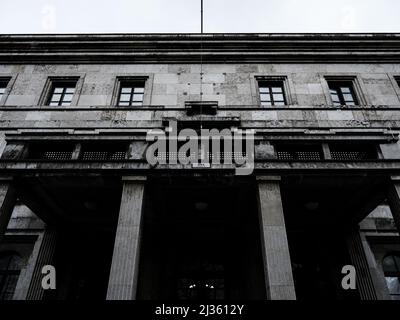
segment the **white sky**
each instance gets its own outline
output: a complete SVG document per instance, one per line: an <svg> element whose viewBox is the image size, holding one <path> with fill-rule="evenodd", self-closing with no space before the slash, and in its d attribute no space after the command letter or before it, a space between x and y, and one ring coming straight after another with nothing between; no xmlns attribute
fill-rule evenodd
<svg viewBox="0 0 400 320"><path fill-rule="evenodd" d="M157 33L191 33L200 31L200 0L115 0L109 1L97 0L0 0L0 33ZM262 33L285 32L400 32L400 0L229 0L204 0L204 32L257 32Z"/></svg>

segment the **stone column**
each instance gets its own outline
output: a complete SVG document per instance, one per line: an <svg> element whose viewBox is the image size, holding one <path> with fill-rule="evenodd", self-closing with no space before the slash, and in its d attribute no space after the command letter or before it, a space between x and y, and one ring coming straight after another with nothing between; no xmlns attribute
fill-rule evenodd
<svg viewBox="0 0 400 320"><path fill-rule="evenodd" d="M381 275L376 265L375 259L365 236L361 234L357 226L348 234L347 241L351 262L356 270L356 287L360 295L361 300L385 300L389 299L385 281L383 275Z"/></svg>
<svg viewBox="0 0 400 320"><path fill-rule="evenodd" d="M118 222L115 239L112 261L107 294L107 300L135 300L136 296L137 287L140 247L140 241L141 235L144 192L146 177L142 176L134 177L123 177L123 189Z"/></svg>
<svg viewBox="0 0 400 320"><path fill-rule="evenodd" d="M12 179L8 177L0 177L0 243L3 239L16 202L16 192L14 187L12 184Z"/></svg>
<svg viewBox="0 0 400 320"><path fill-rule="evenodd" d="M396 227L399 233L400 231L400 176L392 176L391 178L391 182L389 186L387 195L390 208Z"/></svg>
<svg viewBox="0 0 400 320"><path fill-rule="evenodd" d="M5 147L1 155L1 159L10 159L14 160L22 158L26 155L27 151L26 144L23 142L9 142Z"/></svg>
<svg viewBox="0 0 400 320"><path fill-rule="evenodd" d="M43 266L48 265L52 265L55 251L56 241L56 233L54 229L47 227L41 239L39 251L36 258L35 265L32 276L28 291L26 296L26 300L42 300L45 292L42 287L42 281L43 277L42 270ZM57 272L56 274L56 282L57 280ZM57 281L56 284L57 287Z"/></svg>
<svg viewBox="0 0 400 320"><path fill-rule="evenodd" d="M257 190L259 214L260 232L261 236L265 281L267 294L267 298L271 300L295 300L296 298L287 237L280 191L280 177L272 176L259 176L257 179Z"/></svg>

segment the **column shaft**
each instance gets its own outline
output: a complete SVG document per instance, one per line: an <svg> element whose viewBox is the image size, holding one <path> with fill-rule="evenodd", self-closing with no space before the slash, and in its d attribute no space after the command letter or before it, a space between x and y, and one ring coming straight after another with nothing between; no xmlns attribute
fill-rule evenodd
<svg viewBox="0 0 400 320"><path fill-rule="evenodd" d="M355 267L356 273L356 287L360 295L361 300L377 300L378 298L373 278L371 273L370 266L368 262L364 246L358 229L355 229L350 232L346 239L349 251L351 263Z"/></svg>
<svg viewBox="0 0 400 320"><path fill-rule="evenodd" d="M11 180L7 178L5 179L0 178L0 243L3 239L16 202L16 194L15 189L11 183Z"/></svg>
<svg viewBox="0 0 400 320"><path fill-rule="evenodd" d="M265 278L267 298L271 300L295 300L296 298L293 278L287 237L280 191L279 177L257 177L258 187L258 197L259 217Z"/></svg>
<svg viewBox="0 0 400 320"><path fill-rule="evenodd" d="M389 187L388 192L388 200L391 212L398 232L400 232L400 177L392 177L392 181Z"/></svg>
<svg viewBox="0 0 400 320"><path fill-rule="evenodd" d="M55 251L56 241L56 233L54 229L50 228L46 228L43 235L40 246L31 280L28 291L26 296L26 300L42 300L44 295L45 290L42 287L42 281L43 277L42 270L43 266L52 264Z"/></svg>
<svg viewBox="0 0 400 320"><path fill-rule="evenodd" d="M107 294L107 300L134 300L136 297L138 273L140 246L143 202L145 177L132 177L124 179L121 203L115 241Z"/></svg>

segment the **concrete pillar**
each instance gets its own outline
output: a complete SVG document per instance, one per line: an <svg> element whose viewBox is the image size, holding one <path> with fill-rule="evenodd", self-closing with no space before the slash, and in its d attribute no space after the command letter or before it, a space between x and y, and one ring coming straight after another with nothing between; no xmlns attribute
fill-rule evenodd
<svg viewBox="0 0 400 320"><path fill-rule="evenodd" d="M8 177L0 177L0 242L3 240L10 218L16 202L16 192L14 187L12 184L12 179Z"/></svg>
<svg viewBox="0 0 400 320"><path fill-rule="evenodd" d="M255 158L259 160L262 159L262 160L269 159L276 159L276 154L274 146L268 141L261 141L255 145Z"/></svg>
<svg viewBox="0 0 400 320"><path fill-rule="evenodd" d="M74 147L71 158L73 160L79 160L81 155L82 145L81 143L76 143L74 146Z"/></svg>
<svg viewBox="0 0 400 320"><path fill-rule="evenodd" d="M27 151L26 144L23 142L9 142L5 147L1 155L1 159L7 159L14 160L22 158L26 155Z"/></svg>
<svg viewBox="0 0 400 320"><path fill-rule="evenodd" d="M331 160L332 158L330 150L329 145L328 143L323 143L322 145L323 155L325 160Z"/></svg>
<svg viewBox="0 0 400 320"><path fill-rule="evenodd" d="M375 259L365 236L361 234L358 228L354 228L348 235L347 240L351 262L356 270L356 287L360 295L361 300L385 300L390 299L388 294L384 277L378 270Z"/></svg>
<svg viewBox="0 0 400 320"><path fill-rule="evenodd" d="M127 159L142 160L144 159L146 150L148 145L146 141L136 140L137 141L132 141L129 145L129 146L127 154Z"/></svg>
<svg viewBox="0 0 400 320"><path fill-rule="evenodd" d="M400 232L400 176L392 176L391 178L391 182L389 186L387 195L390 208L396 227L399 232Z"/></svg>
<svg viewBox="0 0 400 320"><path fill-rule="evenodd" d="M257 178L258 191L257 189L260 228L265 280L267 294L267 298L271 300L295 300L296 298L287 237L280 191L280 177L264 176Z"/></svg>
<svg viewBox="0 0 400 320"><path fill-rule="evenodd" d="M48 265L52 265L55 251L56 243L56 232L54 229L47 227L41 239L39 251L36 258L35 265L29 287L28 291L26 295L26 300L42 300L45 292L42 287L42 281L43 277L42 270L43 266ZM57 285L57 273L56 275L56 287Z"/></svg>
<svg viewBox="0 0 400 320"><path fill-rule="evenodd" d="M146 177L140 176L141 177L123 177L123 188L118 223L117 227L113 254L107 294L107 300L135 300L136 296L138 275L141 231L142 227L142 218L144 191Z"/></svg>

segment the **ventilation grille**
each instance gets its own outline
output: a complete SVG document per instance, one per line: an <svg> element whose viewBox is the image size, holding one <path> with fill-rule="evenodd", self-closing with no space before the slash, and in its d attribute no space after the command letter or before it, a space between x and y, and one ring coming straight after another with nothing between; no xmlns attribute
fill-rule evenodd
<svg viewBox="0 0 400 320"><path fill-rule="evenodd" d="M279 160L294 161L304 161L319 160L323 159L322 151L320 146L294 146L289 145L285 146L276 146L277 153L277 157Z"/></svg>
<svg viewBox="0 0 400 320"><path fill-rule="evenodd" d="M357 145L351 145L347 146L343 145L342 146L338 145L338 146L333 145L330 146L331 154L331 159L339 161L349 161L370 160L374 160L378 158L377 152L374 146L366 145L365 146L361 145L355 146Z"/></svg>
<svg viewBox="0 0 400 320"><path fill-rule="evenodd" d="M156 155L159 160L167 162L171 161L175 161L179 162L179 152L163 152L157 153L156 151ZM219 152L220 160L219 158L219 163L223 164L225 158L231 158L233 164L235 161L235 156L237 157L238 155L244 158L246 158L246 151L245 153L244 151L239 153L235 152ZM210 152L207 152L207 155L209 163L212 163L213 159L217 156ZM198 157L198 162L202 162L201 154L199 154ZM195 155L192 156L193 162L195 159ZM189 157L189 154L187 154L186 157Z"/></svg>
<svg viewBox="0 0 400 320"><path fill-rule="evenodd" d="M126 158L127 144L118 142L112 142L114 143L106 142L87 142L82 144L80 159L85 161L104 161L121 160L125 160Z"/></svg>
<svg viewBox="0 0 400 320"><path fill-rule="evenodd" d="M104 160L102 161L109 160L124 160L126 155L126 151L83 151L82 154L81 159L84 160Z"/></svg>
<svg viewBox="0 0 400 320"><path fill-rule="evenodd" d="M72 158L72 151L42 151L44 152L37 153L35 159L48 160L71 160Z"/></svg>
<svg viewBox="0 0 400 320"><path fill-rule="evenodd" d="M27 158L35 160L47 160L54 161L52 160L58 161L56 160L62 161L71 160L73 152L73 145L69 144L63 144L61 143L56 145L54 144L37 144L35 143L29 146L29 150Z"/></svg>
<svg viewBox="0 0 400 320"><path fill-rule="evenodd" d="M278 159L283 160L321 160L321 155L319 152L313 151L278 151L277 154Z"/></svg>

